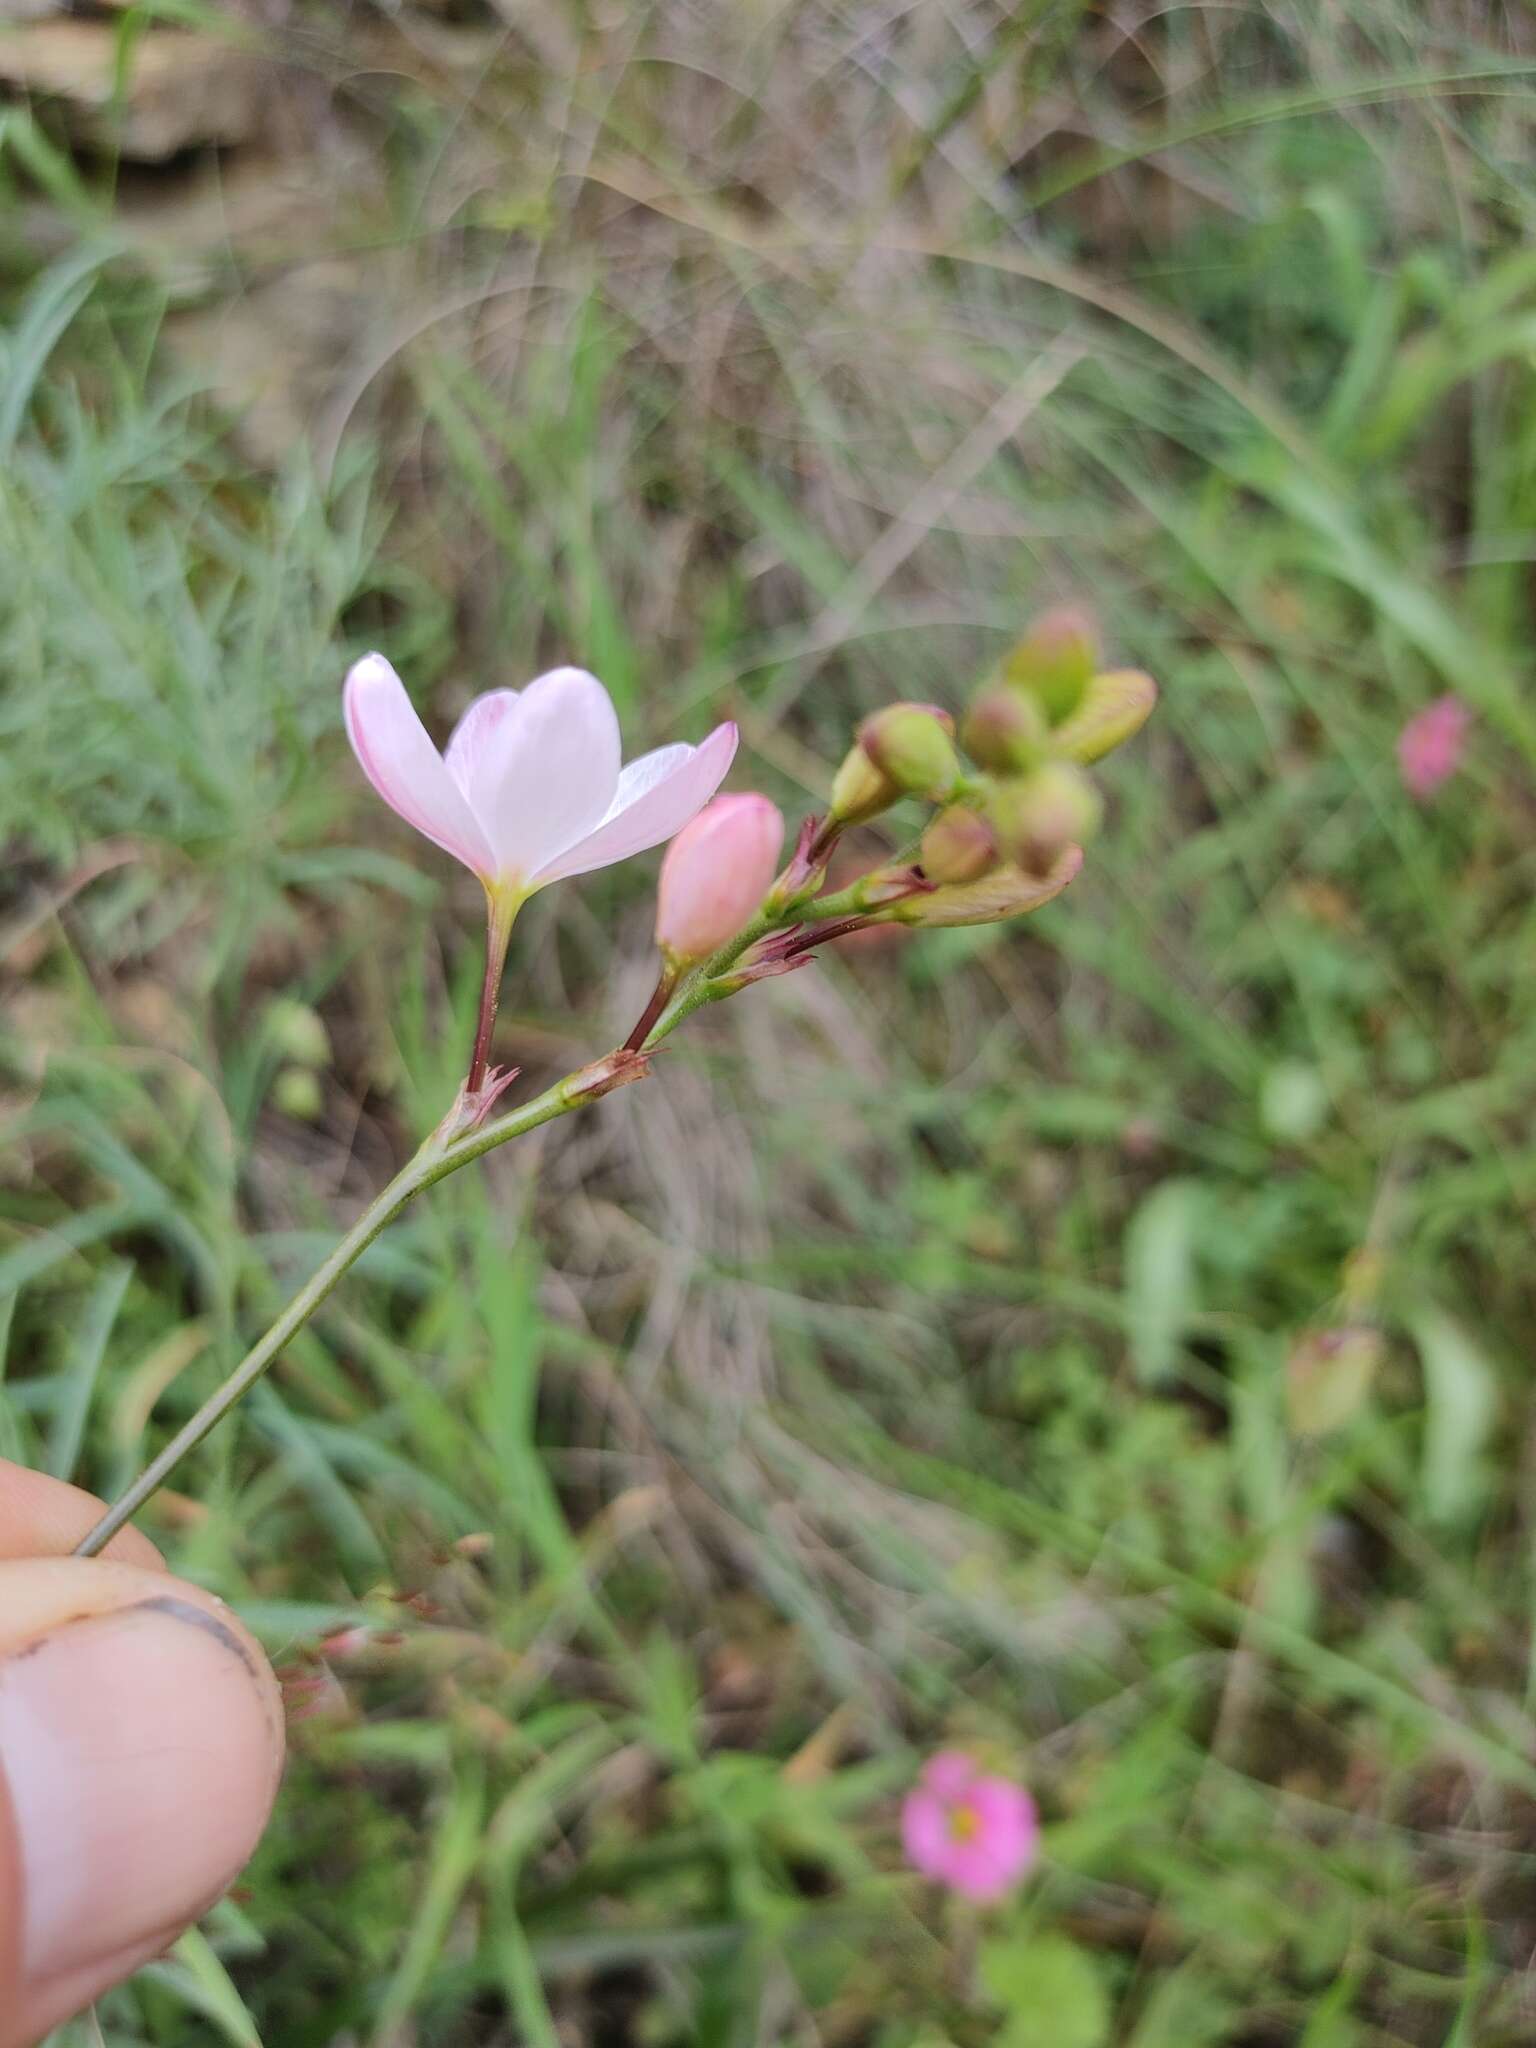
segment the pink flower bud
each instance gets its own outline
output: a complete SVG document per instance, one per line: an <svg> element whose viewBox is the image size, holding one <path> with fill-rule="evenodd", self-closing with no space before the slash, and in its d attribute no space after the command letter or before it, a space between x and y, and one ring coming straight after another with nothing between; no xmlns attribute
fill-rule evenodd
<svg viewBox="0 0 1536 2048"><path fill-rule="evenodd" d="M684 964L703 959L744 927L759 908L774 879L779 863L784 833L783 818L774 804L760 794L734 794L716 798L678 834L667 851L660 873L656 941L669 961Z"/></svg>
<svg viewBox="0 0 1536 2048"><path fill-rule="evenodd" d="M1437 698L1408 722L1398 738L1397 751L1402 780L1409 793L1421 802L1430 799L1458 768L1472 716L1464 703L1452 693Z"/></svg>

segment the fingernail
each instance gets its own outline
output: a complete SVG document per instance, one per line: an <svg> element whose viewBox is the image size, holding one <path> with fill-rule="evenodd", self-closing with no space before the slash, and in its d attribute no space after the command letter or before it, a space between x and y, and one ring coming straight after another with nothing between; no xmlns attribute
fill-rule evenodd
<svg viewBox="0 0 1536 2048"><path fill-rule="evenodd" d="M269 1808L280 1762L281 1741L263 1673L245 1642L218 1614L170 1594L60 1627L0 1662L0 1752L16 1826L23 1886L23 1971L34 1985L174 1929L200 1911L230 1883L253 1849Z"/></svg>

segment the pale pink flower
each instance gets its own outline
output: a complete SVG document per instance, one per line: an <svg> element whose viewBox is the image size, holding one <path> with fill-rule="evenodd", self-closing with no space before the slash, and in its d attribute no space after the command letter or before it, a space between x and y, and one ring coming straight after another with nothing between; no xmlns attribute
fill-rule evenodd
<svg viewBox="0 0 1536 2048"><path fill-rule="evenodd" d="M1401 777L1410 795L1421 801L1431 798L1456 770L1460 762L1472 716L1467 706L1453 693L1440 696L1407 722L1398 738L1397 751Z"/></svg>
<svg viewBox="0 0 1536 2048"><path fill-rule="evenodd" d="M783 819L775 804L758 793L717 796L675 837L661 865L656 930L657 945L672 961L687 963L705 958L741 930L759 908L778 871L784 835Z"/></svg>
<svg viewBox="0 0 1536 2048"><path fill-rule="evenodd" d="M960 1751L946 1750L933 1755L904 1801L900 1823L906 1859L923 1874L978 1904L996 1901L1011 1891L1033 1862L1038 1850L1038 1821L1034 1804L1026 1789L1006 1778L984 1774L972 1758Z"/></svg>
<svg viewBox="0 0 1536 2048"><path fill-rule="evenodd" d="M618 721L609 695L594 675L568 666L546 673L520 691L497 688L477 698L461 717L442 754L429 738L391 664L376 652L355 663L345 679L344 708L348 736L363 770L384 800L421 833L477 874L493 894L517 902L552 882L610 865L670 839L710 800L730 765L738 739L734 724L720 725L700 746L667 745L621 767Z"/></svg>

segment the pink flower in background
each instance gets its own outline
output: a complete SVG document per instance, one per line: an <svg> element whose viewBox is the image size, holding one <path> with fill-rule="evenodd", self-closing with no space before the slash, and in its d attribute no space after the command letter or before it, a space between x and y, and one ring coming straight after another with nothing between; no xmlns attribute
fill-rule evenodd
<svg viewBox="0 0 1536 2048"><path fill-rule="evenodd" d="M344 707L348 736L361 766L377 791L400 816L495 889L519 900L552 882L604 867L670 839L712 798L734 757L736 726L720 725L700 746L667 745L621 767L618 721L609 695L595 676L573 667L550 671L520 691L497 689L480 696L465 711L442 754L429 738L391 664L375 652L356 663L345 678Z"/></svg>
<svg viewBox="0 0 1536 2048"><path fill-rule="evenodd" d="M659 880L656 937L661 950L676 962L687 963L705 958L739 931L758 910L777 873L784 836L783 818L775 805L763 795L746 793L716 797L676 836L663 861Z"/></svg>
<svg viewBox="0 0 1536 2048"><path fill-rule="evenodd" d="M1018 1882L1036 1858L1039 1826L1034 1803L1026 1790L1008 1779L982 1773L974 1760L960 1751L942 1751L931 1758L904 1802L901 1819L903 1847L909 1862L922 1873L979 1904L999 1900Z"/></svg>
<svg viewBox="0 0 1536 2048"><path fill-rule="evenodd" d="M1459 766L1472 715L1461 699L1453 694L1442 695L1408 721L1400 733L1396 749L1403 782L1409 793L1421 802L1432 797Z"/></svg>

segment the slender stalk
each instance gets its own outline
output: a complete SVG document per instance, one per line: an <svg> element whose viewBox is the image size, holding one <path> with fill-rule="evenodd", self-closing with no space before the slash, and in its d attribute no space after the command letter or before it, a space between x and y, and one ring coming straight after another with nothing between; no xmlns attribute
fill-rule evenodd
<svg viewBox="0 0 1536 2048"><path fill-rule="evenodd" d="M677 969L665 960L653 992L635 1025L624 1042L623 1049L627 1051L638 1051L645 1042L679 978Z"/></svg>
<svg viewBox="0 0 1536 2048"><path fill-rule="evenodd" d="M835 940L866 928L869 921L866 915L856 914L826 924L818 924L785 944L785 958L793 958L823 943Z"/></svg>
<svg viewBox="0 0 1536 2048"><path fill-rule="evenodd" d="M843 890L818 896L801 914L819 920L839 919L848 914L866 911L879 906L870 904L864 897L864 885L868 878L862 876ZM917 861L920 851L920 840L913 840L880 863L881 870L896 870L910 866Z"/></svg>
<svg viewBox="0 0 1536 2048"><path fill-rule="evenodd" d="M658 1044L689 1015L712 999L710 983L732 965L753 945L783 924L795 922L802 913L795 911L774 912L761 911L747 926L683 979L637 1049L648 1050Z"/></svg>
<svg viewBox="0 0 1536 2048"><path fill-rule="evenodd" d="M511 930L522 900L490 885L486 890L487 911L486 960L476 1033L466 1085L467 1094L475 1095L485 1079Z"/></svg>
<svg viewBox="0 0 1536 2048"><path fill-rule="evenodd" d="M195 1448L273 1364L362 1253L417 1195L482 1154L581 1105L591 1094L582 1084L593 1070L583 1069L565 1078L538 1098L483 1126L455 1135L442 1126L378 1195L232 1373L154 1459L76 1548L76 1556L95 1557L161 1486L184 1457Z"/></svg>

